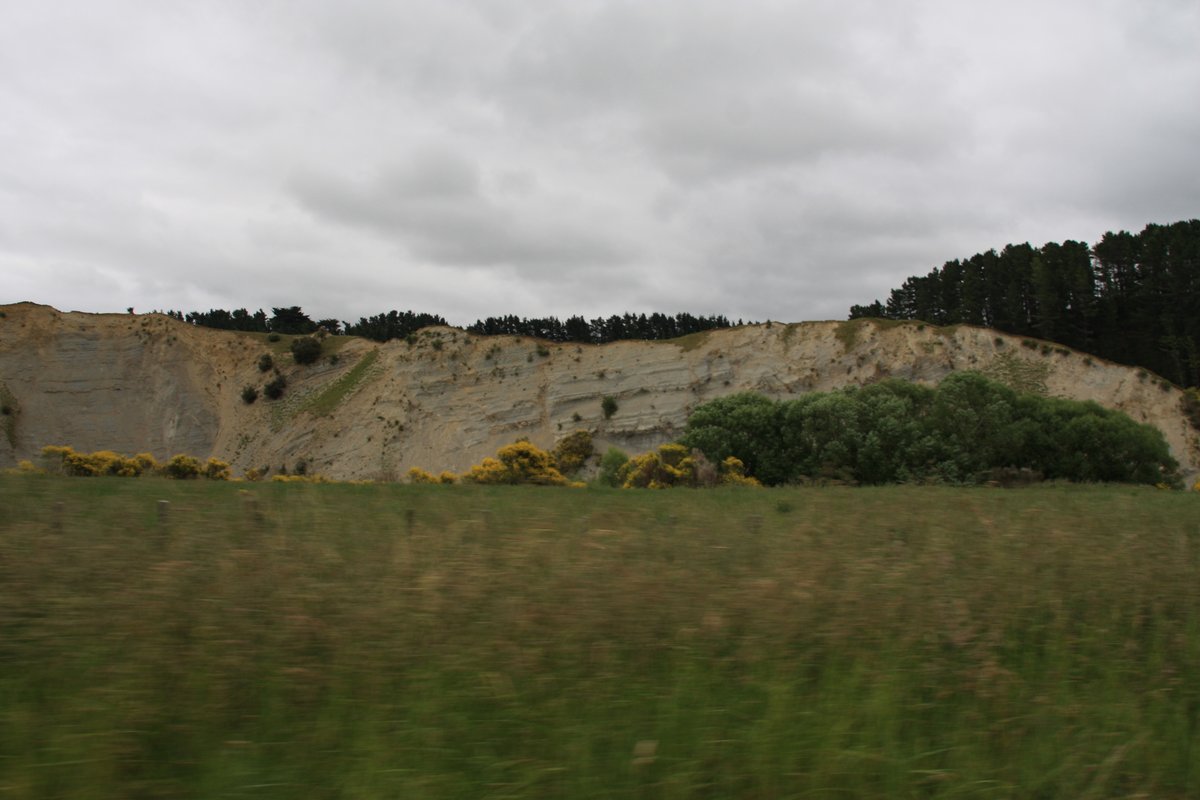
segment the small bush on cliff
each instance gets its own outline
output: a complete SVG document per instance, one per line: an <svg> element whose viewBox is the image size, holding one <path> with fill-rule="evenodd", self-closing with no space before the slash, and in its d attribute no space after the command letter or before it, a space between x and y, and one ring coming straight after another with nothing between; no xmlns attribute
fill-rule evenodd
<svg viewBox="0 0 1200 800"><path fill-rule="evenodd" d="M601 409L606 420L611 418L618 409L618 404L615 398L611 396L603 396L601 403Z"/></svg>
<svg viewBox="0 0 1200 800"><path fill-rule="evenodd" d="M274 379L265 385L263 391L266 396L271 399L276 400L282 397L287 385L286 377L279 373Z"/></svg>
<svg viewBox="0 0 1200 800"><path fill-rule="evenodd" d="M264 373L269 371L273 368L274 364L272 355L268 353L264 353L259 358L257 364L259 370Z"/></svg>
<svg viewBox="0 0 1200 800"><path fill-rule="evenodd" d="M259 393L257 388L248 384L243 389L241 393L241 398L246 405L253 404L258 399Z"/></svg>
<svg viewBox="0 0 1200 800"><path fill-rule="evenodd" d="M304 365L315 363L320 357L322 350L321 342L317 339L313 337L301 337L292 341L291 346L291 352L296 363Z"/></svg>

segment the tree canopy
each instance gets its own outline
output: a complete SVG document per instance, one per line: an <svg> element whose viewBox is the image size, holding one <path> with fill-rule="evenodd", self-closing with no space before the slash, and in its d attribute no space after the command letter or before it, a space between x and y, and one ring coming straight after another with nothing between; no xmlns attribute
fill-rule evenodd
<svg viewBox="0 0 1200 800"><path fill-rule="evenodd" d="M1200 386L1200 219L1165 225L1148 224L1139 234L1107 232L1095 246L1071 240L1035 248L1026 243L974 255L970 259L950 261L923 276L911 276L892 292L887 301L853 306L848 316L919 320L938 325L964 323L990 327L1012 334L1044 338L1124 364L1143 366L1182 386Z"/></svg>
<svg viewBox="0 0 1200 800"><path fill-rule="evenodd" d="M735 326L723 315L698 316L687 313L667 314L636 314L628 313L587 320L581 316L572 316L563 321L555 317L530 318L508 315L485 318L467 326L466 330L477 335L506 335L529 336L556 342L601 343L622 340L666 340L708 330ZM256 311L215 309L204 312L166 311L166 315L195 325L217 329L302 335L310 334L321 328L332 334L358 336L382 342L406 337L422 328L449 324L443 316L422 312L393 310L360 319L355 323L324 319L315 322L299 307L273 308L270 318L262 309Z"/></svg>
<svg viewBox="0 0 1200 800"><path fill-rule="evenodd" d="M680 443L699 450L714 463L733 456L745 464L746 474L770 485L819 480L872 484L918 481L969 483L984 481L1004 470L1026 470L1046 479L1177 485L1179 470L1160 431L1097 404L1021 393L972 371L952 374L934 388L896 380L777 401L752 393L733 394L698 406L689 417Z"/></svg>

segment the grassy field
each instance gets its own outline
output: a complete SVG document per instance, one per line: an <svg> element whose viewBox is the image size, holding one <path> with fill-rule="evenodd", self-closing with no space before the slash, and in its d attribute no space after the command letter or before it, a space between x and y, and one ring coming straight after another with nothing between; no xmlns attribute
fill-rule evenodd
<svg viewBox="0 0 1200 800"><path fill-rule="evenodd" d="M1050 487L1016 491L936 488L620 491L431 486L246 484L9 476L0 478L0 798L950 798L1200 797L1200 495L1130 488Z"/></svg>

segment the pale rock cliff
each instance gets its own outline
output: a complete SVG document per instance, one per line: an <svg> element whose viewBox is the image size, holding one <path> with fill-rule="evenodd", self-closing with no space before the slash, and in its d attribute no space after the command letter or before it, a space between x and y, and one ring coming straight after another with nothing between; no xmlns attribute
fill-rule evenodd
<svg viewBox="0 0 1200 800"><path fill-rule="evenodd" d="M978 369L1020 387L1097 402L1160 428L1187 475L1194 481L1200 461L1200 439L1180 411L1180 391L1150 374L1052 345L967 326L937 328L917 323L838 322L776 323L703 333L668 342L618 342L599 346L549 343L521 337L477 337L453 328L426 328L411 342L376 343L349 337L328 337L322 358L315 366L295 366L288 350L289 336L273 344L263 335L201 329L160 315L64 313L24 302L0 308L0 396L10 409L0 440L0 467L35 459L46 444L67 444L79 450L109 449L129 454L147 451L162 459L179 452L231 461L238 473L252 467L294 470L299 462L331 478L399 479L411 467L459 472L521 436L547 448L576 429L592 430L600 451L611 445L635 453L676 438L695 404L748 389L776 397L864 384L890 376L932 384L954 370ZM244 403L243 386L262 387L272 375L256 367L263 353L269 353L290 383L282 400ZM617 402L617 411L606 420L600 404L607 395Z"/></svg>

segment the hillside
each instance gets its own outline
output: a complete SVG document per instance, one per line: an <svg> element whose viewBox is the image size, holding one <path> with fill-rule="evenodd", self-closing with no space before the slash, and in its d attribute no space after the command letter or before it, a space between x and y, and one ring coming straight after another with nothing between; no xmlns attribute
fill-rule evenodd
<svg viewBox="0 0 1200 800"><path fill-rule="evenodd" d="M397 479L411 466L460 471L522 435L544 448L578 428L594 430L598 446L640 451L674 438L697 402L748 389L775 397L860 384L891 377L934 383L954 370L979 369L1017 386L1099 403L1162 429L1190 484L1200 468L1200 440L1180 411L1180 391L1143 370L1117 365L1054 345L968 326L938 328L913 322L850 321L768 324L707 332L667 342L616 342L600 346L551 344L521 337L479 337L448 327L424 329L414 341L380 344L352 337L329 337L321 361L310 367L293 365L287 336L272 344L265 335L210 330L158 315L62 313L45 306L23 303L0 307L0 395L9 409L0 438L0 468L37 457L44 444L66 444L80 450L148 451L161 459L179 452L231 461L238 473L252 467L295 470L298 463L333 478ZM262 386L270 378L256 366L263 353L270 353L290 384L282 400L243 403L243 386ZM600 408L602 397L613 396L619 409L607 420Z"/></svg>

